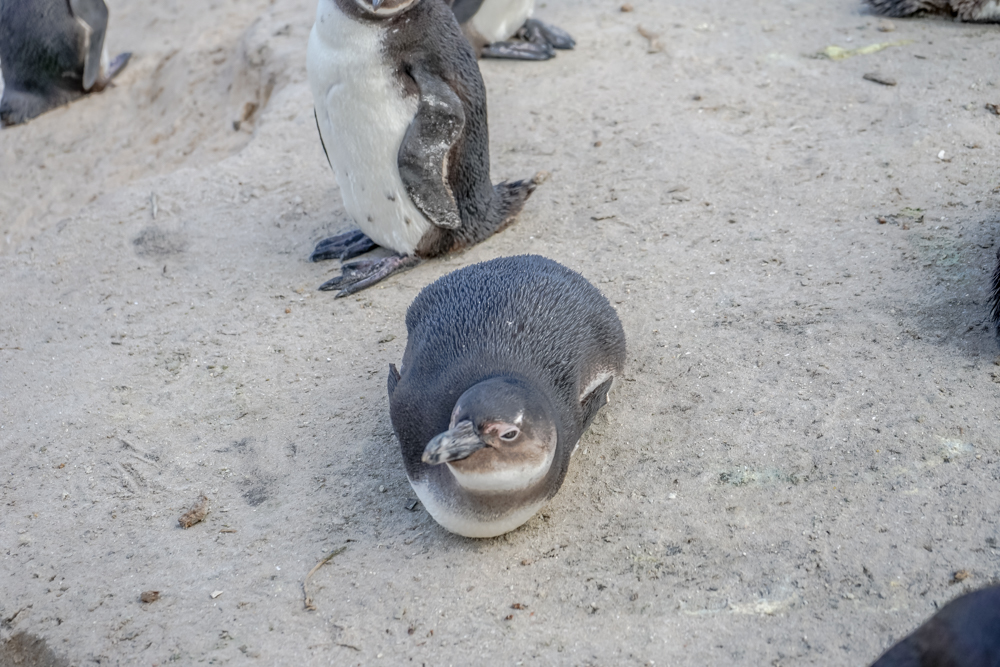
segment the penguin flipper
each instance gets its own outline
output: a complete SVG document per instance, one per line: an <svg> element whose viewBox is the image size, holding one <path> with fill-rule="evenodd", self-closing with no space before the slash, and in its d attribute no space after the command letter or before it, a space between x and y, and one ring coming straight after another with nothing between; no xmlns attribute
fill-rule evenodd
<svg viewBox="0 0 1000 667"><path fill-rule="evenodd" d="M89 33L84 61L83 88L88 91L93 88L101 73L101 62L108 19L108 8L103 0L70 0L69 3L73 16L88 29Z"/></svg>
<svg viewBox="0 0 1000 667"><path fill-rule="evenodd" d="M611 376L580 400L584 416L584 423L583 430L586 430L596 416L598 412L608 401L608 393L614 381L614 376Z"/></svg>
<svg viewBox="0 0 1000 667"><path fill-rule="evenodd" d="M396 367L395 364L389 363L388 388L388 393L390 400L394 393L399 380L401 376Z"/></svg>
<svg viewBox="0 0 1000 667"><path fill-rule="evenodd" d="M314 107L314 118L316 125L318 134L320 139L324 154L328 162L328 164L333 170L332 163L330 160L329 155L324 142L318 118L318 113Z"/></svg>
<svg viewBox="0 0 1000 667"><path fill-rule="evenodd" d="M401 178L413 203L435 226L447 229L459 229L462 223L455 198L448 182L449 168L448 157L455 142L465 127L465 113L461 100L452 88L441 78L419 64L413 66L410 73L418 87L420 102L417 112L406 133L400 147L397 161Z"/></svg>

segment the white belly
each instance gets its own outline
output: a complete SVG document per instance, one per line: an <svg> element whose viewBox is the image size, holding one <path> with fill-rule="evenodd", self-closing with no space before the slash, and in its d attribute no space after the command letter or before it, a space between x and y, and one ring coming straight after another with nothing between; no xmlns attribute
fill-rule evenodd
<svg viewBox="0 0 1000 667"><path fill-rule="evenodd" d="M403 254L411 254L432 223L412 204L398 170L399 148L418 107L416 96L405 97L386 62L381 41L382 29L375 24L362 23L345 16L332 0L319 0L316 18L308 43L307 69L320 131L347 211L361 230L377 244Z"/></svg>
<svg viewBox="0 0 1000 667"><path fill-rule="evenodd" d="M498 536L516 529L525 523L545 505L546 500L541 500L516 510L507 515L495 520L486 522L474 520L455 511L444 503L440 502L433 490L425 483L415 483L411 480L411 486L428 512L442 527L455 534L473 538L486 538Z"/></svg>
<svg viewBox="0 0 1000 667"><path fill-rule="evenodd" d="M484 0L480 8L471 20L473 28L489 43L505 41L514 35L531 15L534 8L534 0Z"/></svg>

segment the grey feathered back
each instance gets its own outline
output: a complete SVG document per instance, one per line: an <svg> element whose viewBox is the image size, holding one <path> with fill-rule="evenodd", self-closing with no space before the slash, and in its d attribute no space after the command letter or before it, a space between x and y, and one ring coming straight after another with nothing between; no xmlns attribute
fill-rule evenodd
<svg viewBox="0 0 1000 667"><path fill-rule="evenodd" d="M392 421L401 441L408 471L418 470L423 447L434 436L447 429L450 413L459 396L469 387L491 377L510 375L528 380L548 395L553 404L561 448L574 445L586 426L586 417L579 401L582 385L604 370L619 375L625 363L625 338L621 323L607 299L582 276L547 258L530 255L500 258L464 268L443 277L422 290L407 310L408 341L402 364L402 378L390 399ZM570 452L557 452L556 460L562 462L555 474L556 490L561 481Z"/></svg>

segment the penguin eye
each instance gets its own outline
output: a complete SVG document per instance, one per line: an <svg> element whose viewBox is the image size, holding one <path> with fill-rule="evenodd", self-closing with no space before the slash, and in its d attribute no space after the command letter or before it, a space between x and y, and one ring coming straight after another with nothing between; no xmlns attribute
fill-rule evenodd
<svg viewBox="0 0 1000 667"><path fill-rule="evenodd" d="M500 435L500 439L506 441L512 441L516 439L520 432L518 428L512 428L507 430Z"/></svg>

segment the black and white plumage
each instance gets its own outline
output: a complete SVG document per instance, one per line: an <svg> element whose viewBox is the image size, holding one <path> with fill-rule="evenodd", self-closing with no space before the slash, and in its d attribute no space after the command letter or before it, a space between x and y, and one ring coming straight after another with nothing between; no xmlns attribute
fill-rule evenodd
<svg viewBox="0 0 1000 667"><path fill-rule="evenodd" d="M457 19L470 42L480 57L531 60L545 60L554 56L554 49L572 49L575 45L573 38L563 30L532 18L536 0L449 0Z"/></svg>
<svg viewBox="0 0 1000 667"><path fill-rule="evenodd" d="M1000 586L993 586L968 593L950 602L916 630L891 648L874 663L871 667L997 667L1000 663Z"/></svg>
<svg viewBox="0 0 1000 667"><path fill-rule="evenodd" d="M996 0L866 0L875 12L895 17L905 17L923 13L932 14L944 14L953 16L962 21L971 22L1000 22L1000 1Z"/></svg>
<svg viewBox="0 0 1000 667"><path fill-rule="evenodd" d="M316 19L308 42L307 67L321 141L340 188L346 210L360 228L320 242L311 259L352 258L378 245L394 251L393 256L344 264L341 275L319 289L340 289L338 296L353 293L419 261L478 243L511 223L538 182L532 179L494 185L490 182L486 94L476 58L447 5L439 0L319 0Z"/></svg>
<svg viewBox="0 0 1000 667"><path fill-rule="evenodd" d="M109 61L104 45L108 21L108 10L104 0L0 0L0 62L4 83L3 95L0 101L0 124L6 126L19 124L89 93L102 90L125 65L131 54L126 52Z"/></svg>
<svg viewBox="0 0 1000 667"><path fill-rule="evenodd" d="M390 365L388 388L392 423L400 444L407 475L421 502L437 522L450 531L469 537L492 537L517 528L533 516L560 488L577 442L605 402L613 380L621 374L625 360L625 337L620 321L605 297L582 276L551 260L536 255L494 259L452 272L422 290L406 312L408 339L400 369Z"/></svg>

